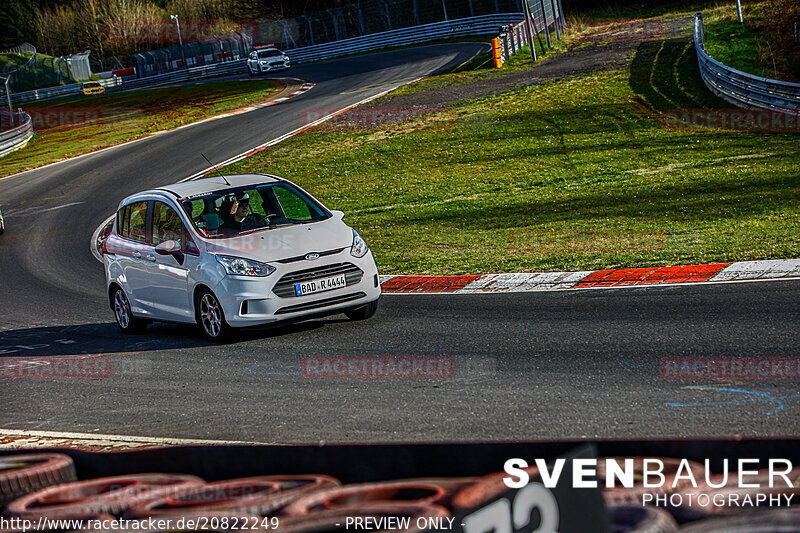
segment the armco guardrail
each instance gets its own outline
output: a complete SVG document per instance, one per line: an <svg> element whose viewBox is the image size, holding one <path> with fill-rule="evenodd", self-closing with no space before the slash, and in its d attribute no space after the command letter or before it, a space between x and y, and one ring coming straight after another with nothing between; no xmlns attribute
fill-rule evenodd
<svg viewBox="0 0 800 533"><path fill-rule="evenodd" d="M523 13L502 13L458 19L399 29L306 47L293 49L286 51L292 61L298 63L316 61L383 48L413 44L431 40L448 38L465 35L498 34L502 26L511 24L525 18Z"/></svg>
<svg viewBox="0 0 800 533"><path fill-rule="evenodd" d="M67 96L75 95L81 92L82 83L71 84L39 89L11 94L12 103L17 104L30 101L43 100L47 100ZM114 78L97 80L109 90L113 87L120 86L122 82L121 78Z"/></svg>
<svg viewBox="0 0 800 533"><path fill-rule="evenodd" d="M523 13L502 13L447 21L400 29L286 51L294 64L316 61L389 47L408 45L433 40L466 35L493 34L499 33L502 27L519 21L525 17ZM121 85L109 86L107 82L102 81L107 87L107 92L111 92L179 83L196 79L246 72L246 60L240 59L147 77L123 81ZM80 93L81 83L12 94L12 102L17 103L62 97Z"/></svg>
<svg viewBox="0 0 800 533"><path fill-rule="evenodd" d="M15 113L3 112L3 123L7 122L14 127L0 132L0 158L15 150L25 146L33 135L33 126L31 116L21 110Z"/></svg>
<svg viewBox="0 0 800 533"><path fill-rule="evenodd" d="M746 108L757 108L795 115L800 115L800 84L785 82L761 77L746 73L728 66L712 58L705 49L705 34L702 13L696 13L694 27L694 39L701 75L705 83L711 91L735 106Z"/></svg>

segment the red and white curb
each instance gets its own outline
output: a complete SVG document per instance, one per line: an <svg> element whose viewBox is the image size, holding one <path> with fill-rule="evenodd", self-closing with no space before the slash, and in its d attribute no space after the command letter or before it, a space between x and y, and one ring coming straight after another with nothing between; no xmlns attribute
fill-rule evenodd
<svg viewBox="0 0 800 533"><path fill-rule="evenodd" d="M69 448L87 451L109 451L171 446L218 445L243 445L266 444L270 443L235 441L192 439L101 434L45 431L37 431L0 429L0 450L44 448Z"/></svg>
<svg viewBox="0 0 800 533"><path fill-rule="evenodd" d="M767 280L800 278L800 259L787 259L692 265L599 270L594 271L534 273L517 273L443 276L425 275L389 275L380 277L382 292L387 293L423 293L446 294L450 293L531 292L574 289L600 288L709 282L715 283L722 282Z"/></svg>

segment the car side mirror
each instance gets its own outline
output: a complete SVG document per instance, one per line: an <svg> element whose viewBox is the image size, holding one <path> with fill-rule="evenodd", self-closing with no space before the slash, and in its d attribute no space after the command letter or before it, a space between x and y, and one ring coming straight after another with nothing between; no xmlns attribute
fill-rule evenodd
<svg viewBox="0 0 800 533"><path fill-rule="evenodd" d="M155 252L160 255L169 255L173 256L177 260L179 264L183 263L184 256L181 250L181 245L177 241L173 240L168 240L158 244L155 248Z"/></svg>
<svg viewBox="0 0 800 533"><path fill-rule="evenodd" d="M338 210L332 210L331 212L333 216L333 218L337 220L342 220L346 214L342 211Z"/></svg>

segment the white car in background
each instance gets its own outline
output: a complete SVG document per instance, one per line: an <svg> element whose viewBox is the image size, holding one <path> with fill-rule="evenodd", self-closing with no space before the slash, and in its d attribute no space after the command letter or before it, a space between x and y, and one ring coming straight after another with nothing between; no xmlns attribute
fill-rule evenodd
<svg viewBox="0 0 800 533"><path fill-rule="evenodd" d="M109 301L117 322L123 333L136 333L150 321L198 323L209 340L220 342L228 339L232 329L344 312L352 320L369 319L376 311L381 291L376 265L371 252L361 236L342 221L344 212L330 211L300 187L274 176L241 175L213 177L171 185L135 194L122 201L115 220L102 246Z"/></svg>
<svg viewBox="0 0 800 533"><path fill-rule="evenodd" d="M291 65L289 57L273 45L256 46L248 57L247 63L249 74L254 76L259 74L289 69Z"/></svg>

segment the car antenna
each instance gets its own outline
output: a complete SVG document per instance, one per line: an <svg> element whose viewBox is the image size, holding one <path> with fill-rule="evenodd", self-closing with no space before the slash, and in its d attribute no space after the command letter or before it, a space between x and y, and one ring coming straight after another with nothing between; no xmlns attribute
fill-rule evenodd
<svg viewBox="0 0 800 533"><path fill-rule="evenodd" d="M217 166L212 163L211 162L202 152L201 155L217 172L227 185L231 185L227 179L221 172Z"/></svg>

